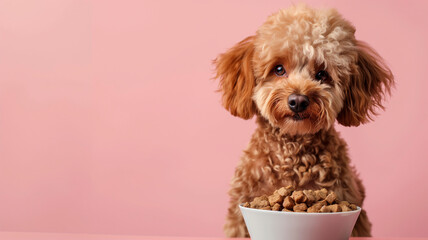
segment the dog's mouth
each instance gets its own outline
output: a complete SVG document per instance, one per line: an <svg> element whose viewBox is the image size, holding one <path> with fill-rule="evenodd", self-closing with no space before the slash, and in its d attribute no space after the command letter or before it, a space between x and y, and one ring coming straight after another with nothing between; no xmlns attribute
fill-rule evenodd
<svg viewBox="0 0 428 240"><path fill-rule="evenodd" d="M309 118L309 114L301 113L297 113L291 116L290 117L295 121L301 121Z"/></svg>

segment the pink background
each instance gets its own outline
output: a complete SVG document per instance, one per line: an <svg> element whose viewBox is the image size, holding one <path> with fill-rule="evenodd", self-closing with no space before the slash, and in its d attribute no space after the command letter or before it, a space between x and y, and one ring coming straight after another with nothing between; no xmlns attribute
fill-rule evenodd
<svg viewBox="0 0 428 240"><path fill-rule="evenodd" d="M62 0L0 0L0 231L33 231L155 235L199 236L223 236L222 227L228 203L227 190L236 165L255 127L254 120L246 121L233 117L221 107L211 62L216 56L255 31L271 13L290 5L290 1L184 1L106 1ZM427 176L428 158L428 93L428 60L427 1L342 1L306 1L314 6L335 7L357 27L357 38L367 41L386 59L396 77L397 87L387 105L387 110L372 123L356 128L339 128L350 147L350 154L367 188L366 208L373 223L375 236L417 237L428 236L428 186Z"/></svg>

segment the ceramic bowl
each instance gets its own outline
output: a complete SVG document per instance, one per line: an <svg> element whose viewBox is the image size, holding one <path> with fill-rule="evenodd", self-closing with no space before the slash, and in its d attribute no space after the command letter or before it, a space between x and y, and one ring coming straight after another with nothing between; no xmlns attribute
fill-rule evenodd
<svg viewBox="0 0 428 240"><path fill-rule="evenodd" d="M252 240L348 240L361 210L360 206L355 211L328 213L285 212L255 209L243 207L241 203L240 209L244 218L249 233Z"/></svg>

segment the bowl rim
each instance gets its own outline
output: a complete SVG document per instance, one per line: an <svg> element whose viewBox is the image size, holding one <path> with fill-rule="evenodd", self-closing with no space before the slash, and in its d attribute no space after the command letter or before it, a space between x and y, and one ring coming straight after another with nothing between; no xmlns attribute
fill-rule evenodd
<svg viewBox="0 0 428 240"><path fill-rule="evenodd" d="M293 215L297 214L302 215L300 214L309 215L344 215L342 214L350 215L361 212L361 207L357 206L357 210L348 211L344 212L336 212L318 213L298 212L289 212L281 211L267 210L259 209L244 207L243 204L245 203L242 203L238 205L241 210L244 209L247 211L254 211L270 213L274 214L278 214Z"/></svg>

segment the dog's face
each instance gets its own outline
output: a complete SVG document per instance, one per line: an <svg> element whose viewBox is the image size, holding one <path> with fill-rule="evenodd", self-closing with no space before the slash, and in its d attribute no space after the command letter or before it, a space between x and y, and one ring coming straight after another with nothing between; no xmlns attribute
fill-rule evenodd
<svg viewBox="0 0 428 240"><path fill-rule="evenodd" d="M268 120L271 125L279 128L281 132L293 135L298 134L314 133L323 128L329 128L337 120L345 126L357 126L370 120L377 107L383 108L381 102L385 93L389 93L393 82L393 76L377 53L365 44L354 39L355 28L334 10L315 10L302 5L274 13L259 29L256 35L247 38L216 59L217 74L223 94L223 104L233 115L248 119L256 113Z"/></svg>

